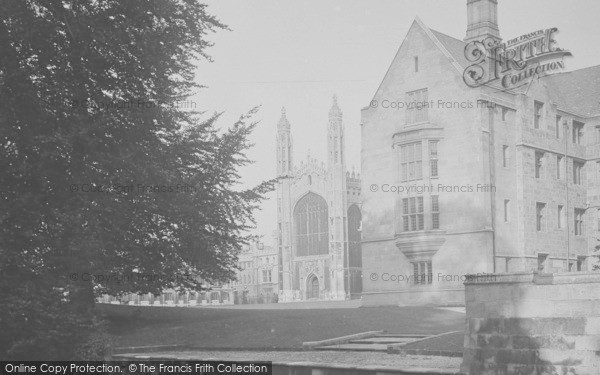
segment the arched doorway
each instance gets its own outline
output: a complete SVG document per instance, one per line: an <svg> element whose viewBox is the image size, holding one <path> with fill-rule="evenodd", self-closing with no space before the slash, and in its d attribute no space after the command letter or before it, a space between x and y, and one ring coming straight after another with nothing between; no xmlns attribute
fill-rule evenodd
<svg viewBox="0 0 600 375"><path fill-rule="evenodd" d="M307 299L318 299L320 294L319 289L319 281L317 277L313 274L313 275L309 276L307 280Z"/></svg>

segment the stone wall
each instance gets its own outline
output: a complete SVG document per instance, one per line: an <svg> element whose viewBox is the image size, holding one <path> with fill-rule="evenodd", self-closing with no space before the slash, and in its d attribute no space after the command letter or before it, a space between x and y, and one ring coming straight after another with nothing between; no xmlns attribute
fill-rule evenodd
<svg viewBox="0 0 600 375"><path fill-rule="evenodd" d="M466 316L465 348L461 371L473 375L553 374L600 375L600 273L578 272L574 273L529 273L497 274L494 278L474 279L465 282Z"/></svg>
<svg viewBox="0 0 600 375"><path fill-rule="evenodd" d="M366 307L396 305L399 306L444 306L453 307L465 305L464 298L464 288L449 289L417 288L413 290L389 291L362 293L362 306Z"/></svg>
<svg viewBox="0 0 600 375"><path fill-rule="evenodd" d="M482 115L488 113L477 105L479 91L465 86L461 70L457 70L433 33L418 20L411 27L369 107L362 110L362 158L363 204L362 208L363 300L366 305L395 304L414 304L414 296L423 291L421 299L436 295L432 302L443 305L456 303L454 296L444 297L441 291L462 289L462 281L454 284L439 280L438 275L460 275L493 271L492 254L493 229L491 223L489 193L452 191L443 187L472 187L489 182L489 175L484 169ZM422 179L403 182L400 174L401 146L421 141ZM407 93L427 88L429 105L426 121L413 123L408 120L406 108L392 108L390 102L412 102ZM423 197L423 230L404 230L402 210L403 198ZM386 275L413 275L414 264L423 261L432 261L433 282L425 286L387 280ZM429 141L437 141L438 175L431 175ZM439 229L434 229L431 196L439 196ZM393 193L389 188L397 185L414 189L409 193ZM470 104L469 108L452 107L453 103ZM414 188L428 187L418 194ZM419 66L415 72L415 56Z"/></svg>

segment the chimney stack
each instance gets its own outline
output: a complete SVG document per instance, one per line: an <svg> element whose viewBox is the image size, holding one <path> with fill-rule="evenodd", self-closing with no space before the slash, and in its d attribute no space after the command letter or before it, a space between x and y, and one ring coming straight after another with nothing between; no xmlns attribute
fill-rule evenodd
<svg viewBox="0 0 600 375"><path fill-rule="evenodd" d="M499 41L501 40L499 33L497 11L497 0L467 0L468 24L466 36L464 41L468 43L475 40L481 41L489 37L493 38Z"/></svg>

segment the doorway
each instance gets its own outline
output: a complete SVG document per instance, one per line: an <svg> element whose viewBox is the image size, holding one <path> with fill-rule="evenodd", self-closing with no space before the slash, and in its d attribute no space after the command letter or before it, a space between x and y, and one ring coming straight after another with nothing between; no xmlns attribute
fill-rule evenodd
<svg viewBox="0 0 600 375"><path fill-rule="evenodd" d="M313 274L307 279L307 299L318 299L319 297L319 281L317 277Z"/></svg>

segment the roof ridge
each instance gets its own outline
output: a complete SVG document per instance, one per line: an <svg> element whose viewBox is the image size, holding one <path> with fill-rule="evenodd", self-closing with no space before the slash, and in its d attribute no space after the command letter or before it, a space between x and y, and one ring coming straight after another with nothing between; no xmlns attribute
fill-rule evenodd
<svg viewBox="0 0 600 375"><path fill-rule="evenodd" d="M434 33L432 29L425 24L417 17L415 20L418 25L425 31L425 33L435 45L439 48L442 53L451 59L451 63L461 75L463 67L461 67L457 60L452 53L448 48Z"/></svg>
<svg viewBox="0 0 600 375"><path fill-rule="evenodd" d="M423 30L425 34L431 41L440 51L443 54L449 58L451 63L458 72L462 75L462 69L452 54L444 44L438 38L426 24L417 16L416 16L413 21L396 52L385 73L372 98L374 98L379 92L382 85L385 81L404 44L407 40L408 36L415 26L419 27ZM368 106L361 109L365 110L369 108Z"/></svg>
<svg viewBox="0 0 600 375"><path fill-rule="evenodd" d="M568 71L564 71L551 74L545 76L540 78L554 77L567 75L573 73L578 73L588 69L596 68L600 68L600 64L598 65L590 66L573 70Z"/></svg>
<svg viewBox="0 0 600 375"><path fill-rule="evenodd" d="M577 72L588 69L595 68L600 68L600 63L599 65L595 65L586 67L573 70L564 73L570 73Z"/></svg>
<svg viewBox="0 0 600 375"><path fill-rule="evenodd" d="M452 36L436 30L430 28L431 31L445 36L453 39L460 42L467 44L467 43L462 40Z"/></svg>

